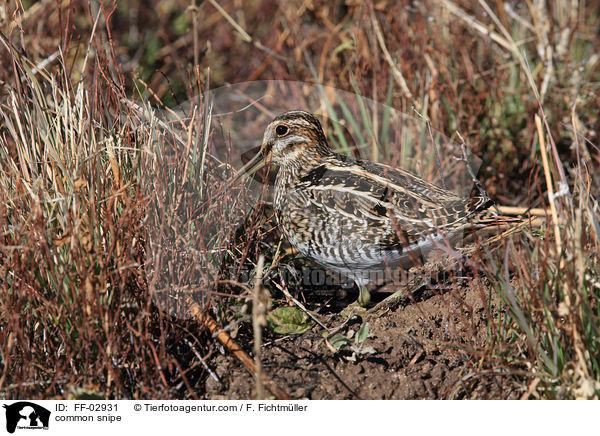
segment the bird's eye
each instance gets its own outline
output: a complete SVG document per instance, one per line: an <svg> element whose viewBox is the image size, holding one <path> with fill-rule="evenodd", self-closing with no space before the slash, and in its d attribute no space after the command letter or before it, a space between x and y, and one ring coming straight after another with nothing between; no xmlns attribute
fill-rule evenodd
<svg viewBox="0 0 600 436"><path fill-rule="evenodd" d="M286 135L289 131L288 127L284 125L278 125L275 130L276 134L281 137L282 136Z"/></svg>

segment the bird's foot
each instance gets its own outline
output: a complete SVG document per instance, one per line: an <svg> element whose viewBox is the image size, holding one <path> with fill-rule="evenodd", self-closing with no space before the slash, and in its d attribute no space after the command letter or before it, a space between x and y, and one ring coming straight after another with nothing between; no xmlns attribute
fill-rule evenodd
<svg viewBox="0 0 600 436"><path fill-rule="evenodd" d="M367 306L371 299L371 296L369 291L365 285L360 285L359 288L359 295L357 300L354 304L355 304L363 308Z"/></svg>
<svg viewBox="0 0 600 436"><path fill-rule="evenodd" d="M372 315L381 316L386 313L395 309L402 303L407 294L406 289L400 289L377 304L367 311L367 314Z"/></svg>
<svg viewBox="0 0 600 436"><path fill-rule="evenodd" d="M343 316L363 315L367 313L367 306L370 301L370 293L364 285L359 285L359 295L357 300L353 303L348 306L341 312Z"/></svg>
<svg viewBox="0 0 600 436"><path fill-rule="evenodd" d="M367 309L357 300L356 302L352 303L345 308L339 313L344 317L351 318L349 317L364 315L368 313Z"/></svg>
<svg viewBox="0 0 600 436"><path fill-rule="evenodd" d="M380 316L386 313L394 310L404 302L407 296L413 295L414 293L427 284L426 280L421 275L417 275L407 283L403 285L394 293L375 305L367 311L368 314Z"/></svg>

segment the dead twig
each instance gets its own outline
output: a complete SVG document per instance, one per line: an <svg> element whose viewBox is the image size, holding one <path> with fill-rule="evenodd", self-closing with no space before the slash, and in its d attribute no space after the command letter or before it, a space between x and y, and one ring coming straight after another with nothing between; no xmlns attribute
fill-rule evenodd
<svg viewBox="0 0 600 436"><path fill-rule="evenodd" d="M254 294L252 310L252 320L254 340L255 367L256 399L260 400L265 399L264 390L261 358L262 336L262 328L267 325L266 317L268 297L265 290L262 285L262 280L264 264L264 255L261 254L257 263L254 288Z"/></svg>
<svg viewBox="0 0 600 436"><path fill-rule="evenodd" d="M190 296L186 296L186 301L194 318L212 334L219 332L216 336L219 341L226 348L254 375L256 374L256 366L254 362L231 337L229 334L221 330L216 321L202 309L200 305L193 300ZM262 383L277 399L284 400L288 400L292 398L272 380L266 374L262 374Z"/></svg>
<svg viewBox="0 0 600 436"><path fill-rule="evenodd" d="M411 100L415 99L409 89L405 79L401 72L396 65L391 56L386 46L384 38L380 26L371 7L370 14L370 18L377 37L378 42L381 49L384 55L384 57L391 69L395 80L400 87L405 97L410 98Z"/></svg>

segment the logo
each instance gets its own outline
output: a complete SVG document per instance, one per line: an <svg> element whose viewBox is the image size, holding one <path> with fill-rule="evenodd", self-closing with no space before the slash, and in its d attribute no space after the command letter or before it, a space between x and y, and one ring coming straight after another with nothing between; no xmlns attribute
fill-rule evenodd
<svg viewBox="0 0 600 436"><path fill-rule="evenodd" d="M14 403L11 405L2 405L6 410L6 428L9 433L14 433L16 428L23 429L48 429L50 416L51 412L43 407L31 402L23 401Z"/></svg>

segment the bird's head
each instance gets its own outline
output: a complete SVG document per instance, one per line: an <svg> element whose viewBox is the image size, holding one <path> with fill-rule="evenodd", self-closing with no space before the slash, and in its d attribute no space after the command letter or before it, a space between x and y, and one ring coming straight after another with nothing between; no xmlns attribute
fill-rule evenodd
<svg viewBox="0 0 600 436"><path fill-rule="evenodd" d="M300 110L285 112L277 117L266 127L261 147L261 152L265 160L281 167L306 164L312 160L330 154L331 150L328 144L320 123L311 113Z"/></svg>

